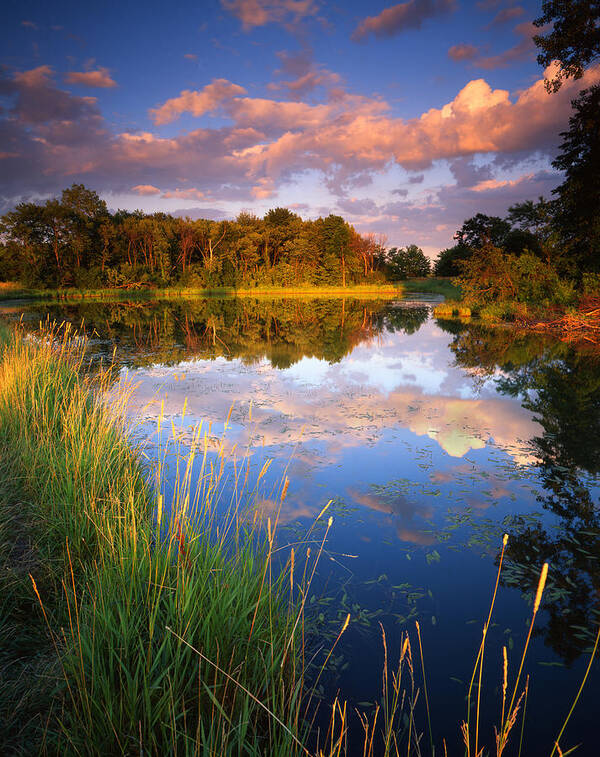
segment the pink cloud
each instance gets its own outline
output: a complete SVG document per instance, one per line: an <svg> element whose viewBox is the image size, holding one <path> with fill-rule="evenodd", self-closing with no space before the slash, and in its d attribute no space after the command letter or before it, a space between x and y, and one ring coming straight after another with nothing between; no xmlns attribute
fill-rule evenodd
<svg viewBox="0 0 600 757"><path fill-rule="evenodd" d="M540 29L536 27L530 22L525 22L516 26L514 32L522 38L517 44L500 54L493 56L483 57L479 58L475 61L475 65L486 70L491 70L507 66L514 62L522 60L532 56L535 46L532 35L540 33Z"/></svg>
<svg viewBox="0 0 600 757"><path fill-rule="evenodd" d="M509 187L515 187L525 182L529 182L534 176L534 174L530 173L513 180L504 180L488 179L480 182L471 188L471 191L478 192L486 192Z"/></svg>
<svg viewBox="0 0 600 757"><path fill-rule="evenodd" d="M205 194L201 191L195 188L189 188L187 189L177 189L164 192L162 196L163 198L167 199L178 198L176 199L196 200L205 199Z"/></svg>
<svg viewBox="0 0 600 757"><path fill-rule="evenodd" d="M271 90L277 90L286 89L289 96L293 99L298 99L308 94L318 87L327 87L339 83L341 79L339 75L325 70L321 71L317 70L313 70L291 81L283 81L276 83L270 83L267 87Z"/></svg>
<svg viewBox="0 0 600 757"><path fill-rule="evenodd" d="M525 11L523 7L519 6L512 6L514 7L504 8L498 12L489 25L489 27L500 25L509 21L511 21L524 15Z"/></svg>
<svg viewBox="0 0 600 757"><path fill-rule="evenodd" d="M43 65L27 71L15 73L13 77L15 82L20 85L31 88L44 87L50 85L54 74L53 68L48 65Z"/></svg>
<svg viewBox="0 0 600 757"><path fill-rule="evenodd" d="M337 98L318 104L236 96L237 88L220 102L231 123L213 128L200 128L163 138L152 131L113 134L91 98L77 98L55 87L50 66L41 66L31 71L0 77L0 88L9 100L5 117L0 122L3 150L12 157L3 161L0 195L8 199L35 191L57 192L66 181L81 180L100 191L127 192L158 198L200 199L200 191L216 203L225 200L244 203L271 198L284 184L312 170L320 172L323 187L339 198L365 223L394 225L408 218L406 239L411 229L423 228L423 244L434 245L442 232L434 228L449 217L460 222L476 208L498 208L504 201L513 202L547 191L555 174L514 184L514 175L496 176L491 169L469 167L468 158L481 153L522 160L524 155L553 151L570 114L570 101L579 90L600 80L600 67L590 68L580 82L567 81L557 94L548 95L542 78L518 93L492 88L483 78L470 81L447 103L409 120L393 116L386 101L340 92ZM420 192L418 202L395 195L395 202L379 208L354 195L380 172L386 172L395 164L412 172L421 171L439 160L449 161L457 181L445 190ZM195 188L201 175L202 190Z"/></svg>
<svg viewBox="0 0 600 757"><path fill-rule="evenodd" d="M477 56L478 52L478 48L472 44L460 43L449 48L448 55L452 60L456 61L471 60Z"/></svg>
<svg viewBox="0 0 600 757"><path fill-rule="evenodd" d="M131 188L131 191L136 194L142 196L150 196L157 195L161 193L160 189L152 185L146 184L148 185L137 185Z"/></svg>
<svg viewBox="0 0 600 757"><path fill-rule="evenodd" d="M267 177L263 177L258 180L256 185L252 187L251 192L252 196L256 199L265 199L271 197L275 191L274 181Z"/></svg>
<svg viewBox="0 0 600 757"><path fill-rule="evenodd" d="M270 23L296 23L306 17L316 14L317 10L317 3L313 0L221 0L222 6L241 21L244 31L256 27L263 26Z"/></svg>
<svg viewBox="0 0 600 757"><path fill-rule="evenodd" d="M207 112L211 112L218 108L223 102L237 95L245 93L245 89L224 79L216 79L199 91L183 90L178 97L172 98L156 108L150 110L150 115L156 125L160 125L168 123L176 119L184 112L188 112L197 117Z"/></svg>
<svg viewBox="0 0 600 757"><path fill-rule="evenodd" d="M108 69L100 66L97 70L82 72L68 72L65 78L67 83L91 87L104 88L109 88L116 87L117 83L111 77Z"/></svg>
<svg viewBox="0 0 600 757"><path fill-rule="evenodd" d="M456 6L456 0L410 0L406 2L398 4L385 9L376 16L368 17L361 21L352 35L352 40L361 41L371 34L380 37L392 36L410 28L420 28L425 19L443 14L455 10Z"/></svg>

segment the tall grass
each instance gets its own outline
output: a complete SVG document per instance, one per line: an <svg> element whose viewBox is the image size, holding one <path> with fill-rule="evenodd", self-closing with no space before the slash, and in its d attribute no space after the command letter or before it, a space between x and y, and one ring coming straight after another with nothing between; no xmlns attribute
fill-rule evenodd
<svg viewBox="0 0 600 757"><path fill-rule="evenodd" d="M4 641L1 655L3 682L0 710L8 726L1 735L4 751L22 752L42 747L51 752L82 754L241 754L288 753L302 731L298 705L304 677L298 665L297 642L303 623L296 610L294 580L286 571L271 571L275 522L266 541L256 537L257 523L241 517L237 504L253 499L245 478L235 486L230 509L217 515L216 501L222 494L223 456L210 464L206 436L194 435L203 459L193 488L191 460L180 474L170 508L164 508L161 523L152 514L162 497L161 480L151 487L152 471L144 470L141 453L127 436L122 413L127 392L114 393L110 410L97 399L109 387L109 372L94 380L83 376L84 345L66 331L60 341L54 333L35 341L16 340L4 346L0 371L0 436L2 443L0 557ZM187 516L194 503L194 520Z"/></svg>
<svg viewBox="0 0 600 757"><path fill-rule="evenodd" d="M25 339L0 332L0 720L0 754L153 755L312 755L330 757L359 753L366 757L432 754L436 752L425 672L426 656L417 624L418 652L414 658L409 634L403 633L397 654L389 654L386 633L381 626L384 655L381 698L372 711L353 713L342 699L320 705L326 727L316 728L318 685L328 660L352 619L348 614L334 643L309 674L305 604L332 524L325 507L319 516L325 527L322 537L310 530L303 545L281 547L276 540L278 513L287 493L287 480L268 494L276 506L264 533L255 504L263 490L265 467L252 484L245 457L226 466L224 438L215 444L202 424L190 429L158 420L156 461L151 466L126 425L127 388L114 389L110 369L92 378L85 370L85 343L67 329ZM496 736L487 753L501 755L523 722L529 679L523 684L524 664L548 569L542 571L528 635L517 673L509 687L508 660L504 649L502 711ZM462 728L467 755L481 755L485 740L479 729L485 645L499 583L505 540L491 604L468 693L468 712ZM564 726L555 742L559 752ZM422 722L422 701L428 718Z"/></svg>

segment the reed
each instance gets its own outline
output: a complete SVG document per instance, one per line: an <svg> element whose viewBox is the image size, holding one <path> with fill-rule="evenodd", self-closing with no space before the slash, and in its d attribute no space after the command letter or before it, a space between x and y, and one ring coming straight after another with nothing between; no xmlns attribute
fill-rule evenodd
<svg viewBox="0 0 600 757"><path fill-rule="evenodd" d="M4 346L0 371L0 431L3 447L1 540L3 624L13 642L2 646L2 672L7 681L0 707L10 726L1 735L4 750L22 752L44 745L49 752L109 754L239 754L290 753L290 745L302 732L299 705L304 683L302 667L298 665L296 629L303 627L303 617L291 612L297 590L288 567L271 570L275 524L266 543L258 535L259 523L246 517L257 492L247 489L247 477L240 477L237 484L225 481L223 446L209 456L208 429L196 428L191 433L191 448L184 457L181 445L189 430L173 426L171 436L159 453L159 464L152 470L124 426L127 390L113 391L110 370L94 378L84 376L84 343L66 329ZM171 495L165 471L169 463L176 468ZM160 520L155 519L155 502L164 502ZM304 575L314 575L314 556ZM110 395L111 407L98 400ZM229 491L230 503L220 501Z"/></svg>

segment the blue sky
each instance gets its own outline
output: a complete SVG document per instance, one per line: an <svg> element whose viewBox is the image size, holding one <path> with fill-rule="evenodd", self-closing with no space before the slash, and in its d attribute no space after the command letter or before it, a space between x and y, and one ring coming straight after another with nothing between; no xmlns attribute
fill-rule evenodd
<svg viewBox="0 0 600 757"><path fill-rule="evenodd" d="M199 3L4 3L0 80L0 203L5 210L23 198L47 198L77 180L98 191L112 208L159 210L220 218L233 217L243 208L262 215L268 208L286 204L306 218L333 212L345 216L360 231L387 235L389 245L419 244L431 255L452 243L452 234L465 218L479 211L503 215L510 204L550 192L561 178L549 166L569 117L569 101L586 82L568 83L557 95L546 94L531 35L539 3L514 0L409 0L405 3L325 2L318 0L209 0ZM590 69L588 79L598 79L598 69Z"/></svg>

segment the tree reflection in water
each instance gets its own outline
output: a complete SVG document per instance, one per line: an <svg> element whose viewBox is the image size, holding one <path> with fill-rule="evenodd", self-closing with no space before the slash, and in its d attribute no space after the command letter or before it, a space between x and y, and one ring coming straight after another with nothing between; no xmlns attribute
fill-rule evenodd
<svg viewBox="0 0 600 757"><path fill-rule="evenodd" d="M287 368L305 357L314 357L332 363L338 362L359 344L376 338L385 331L413 333L428 319L430 311L426 305L403 305L380 299L340 298L314 299L204 298L191 300L136 301L113 303L92 302L42 308L34 306L26 316L33 329L45 318L59 322L65 320L84 325L84 331L104 341L107 357L117 346L117 359L132 369L158 363L169 365L195 358L239 358L248 365L267 359L275 368Z"/></svg>
<svg viewBox="0 0 600 757"><path fill-rule="evenodd" d="M479 376L490 376L500 370L495 382L499 392L520 398L523 407L531 411L544 432L530 440L531 449L538 461L543 490L538 499L545 509L558 517L554 522L533 524L517 516L513 521L507 553L507 569L502 573L505 585L513 586L532 596L536 590L540 562L549 561L552 567L546 602L547 622L538 632L544 634L546 643L569 665L590 646L600 621L600 499L598 495L598 476L600 469L600 355L568 344L520 334L504 329L487 329L440 322L440 326L455 334L451 346L458 364Z"/></svg>

